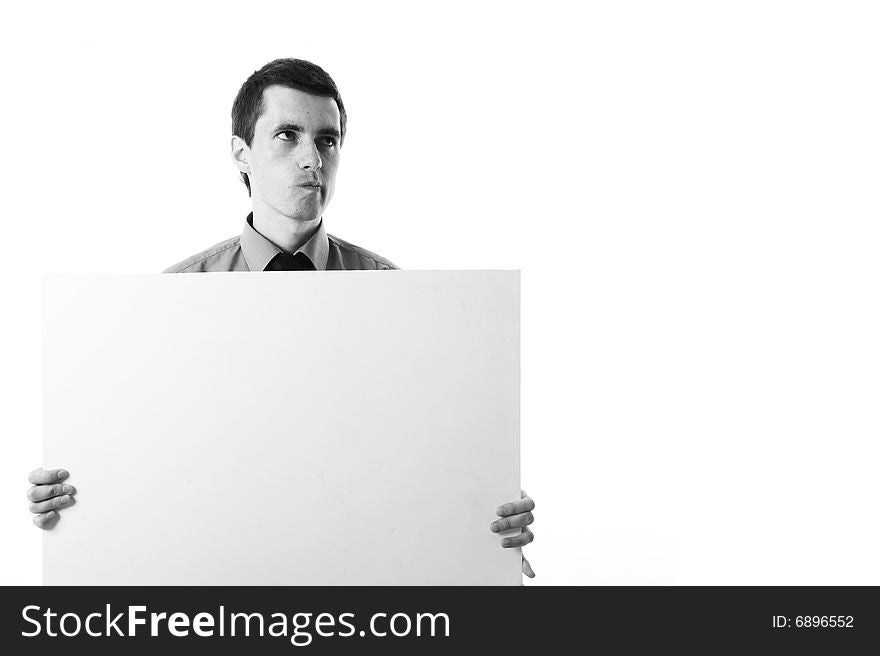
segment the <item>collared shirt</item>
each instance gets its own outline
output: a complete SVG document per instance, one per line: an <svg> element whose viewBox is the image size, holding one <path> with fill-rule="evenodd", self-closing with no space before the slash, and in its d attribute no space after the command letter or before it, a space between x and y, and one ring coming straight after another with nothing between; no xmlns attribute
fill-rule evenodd
<svg viewBox="0 0 880 656"><path fill-rule="evenodd" d="M284 251L253 228L251 214L247 218L242 234L217 244L166 269L163 273L234 271L265 271L277 254ZM390 261L378 255L328 234L321 222L317 231L293 255L301 253L307 257L316 270L386 270L399 268Z"/></svg>

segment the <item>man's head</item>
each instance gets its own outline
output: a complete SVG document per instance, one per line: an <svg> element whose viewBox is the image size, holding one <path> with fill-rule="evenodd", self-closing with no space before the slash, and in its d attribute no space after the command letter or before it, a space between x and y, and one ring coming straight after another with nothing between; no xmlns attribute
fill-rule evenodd
<svg viewBox="0 0 880 656"><path fill-rule="evenodd" d="M263 204L269 209L295 220L311 220L319 217L332 197L340 147L346 130L346 112L336 85L323 69L307 61L292 59L277 59L252 74L239 91L232 108L232 154L255 205Z"/></svg>

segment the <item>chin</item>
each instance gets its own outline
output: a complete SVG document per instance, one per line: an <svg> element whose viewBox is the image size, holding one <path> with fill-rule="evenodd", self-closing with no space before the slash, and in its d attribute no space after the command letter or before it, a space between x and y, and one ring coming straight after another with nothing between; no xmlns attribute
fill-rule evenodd
<svg viewBox="0 0 880 656"><path fill-rule="evenodd" d="M290 219L299 222L309 222L317 220L321 217L321 212L315 213L295 213L289 216Z"/></svg>
<svg viewBox="0 0 880 656"><path fill-rule="evenodd" d="M323 208L319 207L311 207L307 208L299 207L294 208L290 208L280 213L290 220L300 222L306 222L313 221L321 217Z"/></svg>

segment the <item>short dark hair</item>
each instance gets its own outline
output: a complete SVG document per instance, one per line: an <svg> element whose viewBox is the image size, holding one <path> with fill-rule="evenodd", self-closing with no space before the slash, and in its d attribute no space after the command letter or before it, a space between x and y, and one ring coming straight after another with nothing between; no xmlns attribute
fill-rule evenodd
<svg viewBox="0 0 880 656"><path fill-rule="evenodd" d="M281 58L270 62L252 74L244 83L239 90L232 107L232 134L241 138L250 146L254 136L256 123L263 111L263 92L268 86L279 85L315 95L333 98L338 106L340 118L341 142L346 134L346 111L335 82L321 67L304 60L288 58ZM248 175L242 172L241 176L250 194L251 190Z"/></svg>

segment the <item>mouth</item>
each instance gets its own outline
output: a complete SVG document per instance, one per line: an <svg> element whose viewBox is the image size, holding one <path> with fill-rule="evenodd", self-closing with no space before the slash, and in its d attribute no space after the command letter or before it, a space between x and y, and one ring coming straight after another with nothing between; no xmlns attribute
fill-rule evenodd
<svg viewBox="0 0 880 656"><path fill-rule="evenodd" d="M296 185L303 188L308 188L319 189L321 188L321 184L316 182L306 182Z"/></svg>

